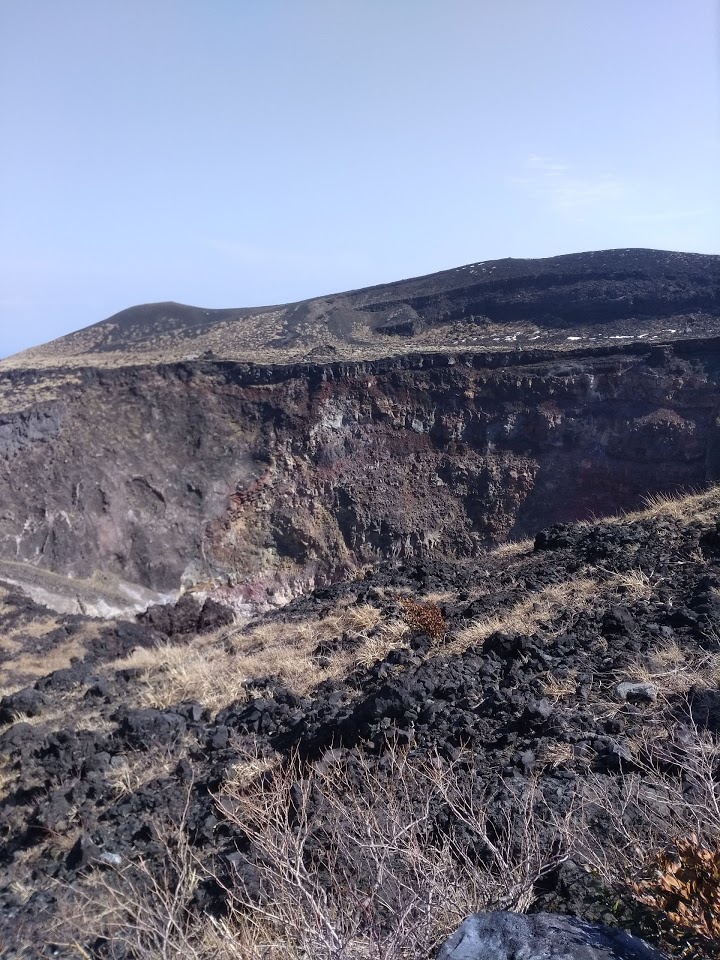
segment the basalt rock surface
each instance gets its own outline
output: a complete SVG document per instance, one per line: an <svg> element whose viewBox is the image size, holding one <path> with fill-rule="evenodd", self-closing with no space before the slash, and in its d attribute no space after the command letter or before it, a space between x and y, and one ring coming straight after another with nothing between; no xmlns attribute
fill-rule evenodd
<svg viewBox="0 0 720 960"><path fill-rule="evenodd" d="M525 960L614 960L663 960L664 955L641 941L616 930L601 925L589 924L571 918L544 914L527 917L498 912L469 916L441 948L436 960L512 960L521 956Z"/></svg>
<svg viewBox="0 0 720 960"><path fill-rule="evenodd" d="M497 542L525 537L540 526L635 508L648 494L698 487L719 476L718 381L720 374L720 258L646 251L611 251L538 261L499 261L328 299L281 307L283 351L271 347L273 325L257 327L266 339L244 354L236 345L252 341L251 311L214 311L135 308L85 331L1 363L0 383L0 575L61 612L104 615L141 610L192 588L250 614L389 558L411 561L476 557ZM306 321L334 340L333 352L317 355ZM211 333L218 341L211 352L197 349ZM412 312L411 333L400 329Z"/></svg>

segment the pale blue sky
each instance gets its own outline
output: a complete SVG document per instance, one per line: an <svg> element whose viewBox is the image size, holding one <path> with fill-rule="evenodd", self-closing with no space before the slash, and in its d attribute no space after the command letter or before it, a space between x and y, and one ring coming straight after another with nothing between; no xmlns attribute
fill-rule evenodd
<svg viewBox="0 0 720 960"><path fill-rule="evenodd" d="M210 307L254 305L292 300L407 277L484 259L546 255L611 247L642 246L720 253L720 108L718 6L715 0L24 0L0 0L0 357L97 321L134 303L169 299Z"/></svg>

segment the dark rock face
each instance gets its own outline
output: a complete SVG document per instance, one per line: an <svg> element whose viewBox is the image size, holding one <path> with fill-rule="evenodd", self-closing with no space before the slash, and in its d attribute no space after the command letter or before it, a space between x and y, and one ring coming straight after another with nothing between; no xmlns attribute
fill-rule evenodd
<svg viewBox="0 0 720 960"><path fill-rule="evenodd" d="M0 699L0 724L13 723L18 715L33 717L39 716L45 703L45 699L39 691L31 688L26 688Z"/></svg>
<svg viewBox="0 0 720 960"><path fill-rule="evenodd" d="M212 590L217 598L250 609L284 601L308 587L338 580L360 567L390 558L416 560L475 556L506 537L521 538L543 525L636 507L644 494L700 486L715 474L720 343L677 346L664 367L650 365L650 347L560 360L517 355L498 369L491 355L425 358L319 368L265 370L216 365L78 373L81 382L61 388L63 412L55 434L25 438L0 457L0 574L16 582L56 590L42 580L45 570L84 582L101 570L109 587L117 581L171 594L184 584Z"/></svg>
<svg viewBox="0 0 720 960"><path fill-rule="evenodd" d="M210 631L233 623L234 617L231 610L211 599L207 599L203 604L191 595L184 595L175 605L158 605L150 608L139 617L139 622L160 631L174 640L206 633Z"/></svg>
<svg viewBox="0 0 720 960"><path fill-rule="evenodd" d="M26 411L17 416L0 417L0 459L8 459L14 457L24 449L39 442L50 441L59 434L63 417L62 407L56 406L52 408L39 408Z"/></svg>
<svg viewBox="0 0 720 960"><path fill-rule="evenodd" d="M664 960L665 955L636 938L620 930L585 922L575 918L541 913L529 916L497 912L469 916L440 948L437 960L556 960Z"/></svg>

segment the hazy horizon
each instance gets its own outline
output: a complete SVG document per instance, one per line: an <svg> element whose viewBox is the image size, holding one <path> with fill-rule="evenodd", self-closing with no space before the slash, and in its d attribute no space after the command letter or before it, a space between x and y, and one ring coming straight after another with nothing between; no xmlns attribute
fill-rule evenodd
<svg viewBox="0 0 720 960"><path fill-rule="evenodd" d="M222 0L129 0L116 9L83 0L24 0L22 5L0 1L0 118L7 145L0 158L0 357L94 323L137 303L171 300L206 307L240 307L289 302L504 257L542 257L598 249L637 247L720 254L718 10L714 0L640 0L631 7L620 0L593 7L568 0L513 0L501 7L467 0L398 0L348 9L326 0L268 0L259 7Z"/></svg>

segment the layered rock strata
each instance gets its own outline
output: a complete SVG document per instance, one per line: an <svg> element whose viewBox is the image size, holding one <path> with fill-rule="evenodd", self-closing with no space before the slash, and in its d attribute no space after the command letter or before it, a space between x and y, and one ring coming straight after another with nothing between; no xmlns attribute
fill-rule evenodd
<svg viewBox="0 0 720 960"><path fill-rule="evenodd" d="M136 308L65 339L3 362L0 374L0 576L61 611L114 615L172 599L188 588L217 596L248 613L285 601L307 588L342 579L384 559L468 558L508 538L519 539L546 523L587 518L638 506L643 496L701 486L720 475L720 436L717 425L720 360L720 258L646 251L608 251L539 261L501 261L256 313L179 308L172 324L159 304ZM272 347L272 310L282 313L285 349ZM207 344L219 348L184 360L172 360ZM323 336L338 342L325 356L315 348Z"/></svg>
<svg viewBox="0 0 720 960"><path fill-rule="evenodd" d="M187 588L218 592L241 606L279 602L312 585L339 579L383 558L467 557L508 538L520 539L542 523L583 518L637 506L643 494L702 485L720 472L717 418L719 341L562 357L504 356L502 365L478 354L337 366L267 369L212 363L110 372L84 371L75 383L61 385L53 399L5 414L0 423L0 571L6 579L35 590L47 603L64 595L91 612L143 606Z"/></svg>

